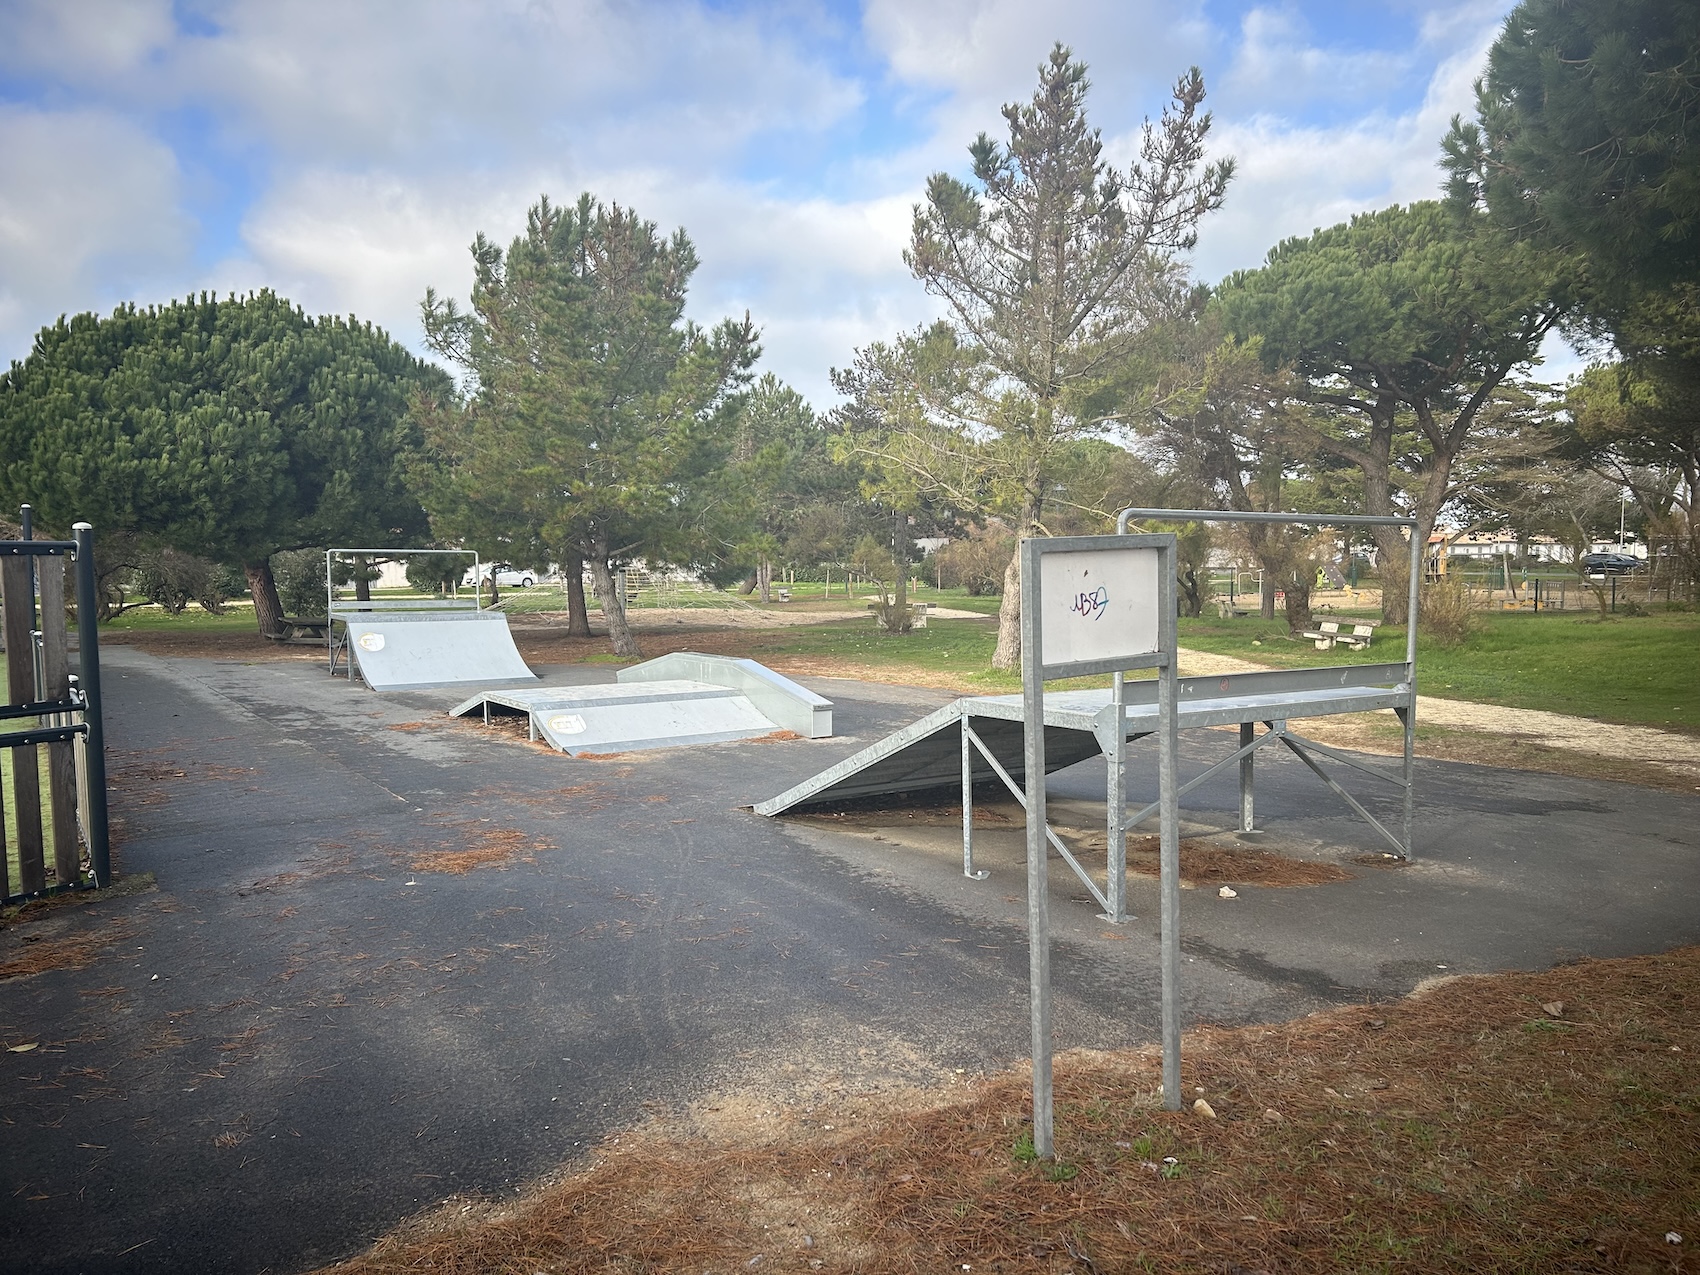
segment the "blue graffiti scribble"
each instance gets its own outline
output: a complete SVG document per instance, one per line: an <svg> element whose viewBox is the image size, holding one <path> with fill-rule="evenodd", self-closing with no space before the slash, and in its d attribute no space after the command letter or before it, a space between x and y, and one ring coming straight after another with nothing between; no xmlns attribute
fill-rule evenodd
<svg viewBox="0 0 1700 1275"><path fill-rule="evenodd" d="M1088 619L1101 619L1107 606L1108 598L1107 586L1101 586L1089 593L1085 592L1079 593L1071 604L1070 610Z"/></svg>

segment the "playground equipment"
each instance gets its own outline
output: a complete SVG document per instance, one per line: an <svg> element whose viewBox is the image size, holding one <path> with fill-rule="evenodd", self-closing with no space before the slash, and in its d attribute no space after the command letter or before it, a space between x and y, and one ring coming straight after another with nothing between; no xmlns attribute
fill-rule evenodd
<svg viewBox="0 0 1700 1275"><path fill-rule="evenodd" d="M513 685L537 680L516 649L505 614L482 606L482 589L466 600L455 596L413 599L341 600L332 576L337 556L406 556L447 553L474 557L474 579L478 570L477 554L459 550L327 549L326 555L328 666L333 677L341 667L352 681L357 677L374 691L416 690L465 685Z"/></svg>
<svg viewBox="0 0 1700 1275"><path fill-rule="evenodd" d="M616 685L558 687L480 692L450 710L452 716L526 715L531 739L541 739L568 755L622 752L755 738L786 730L806 738L830 737L832 703L752 660L680 651L618 672Z"/></svg>

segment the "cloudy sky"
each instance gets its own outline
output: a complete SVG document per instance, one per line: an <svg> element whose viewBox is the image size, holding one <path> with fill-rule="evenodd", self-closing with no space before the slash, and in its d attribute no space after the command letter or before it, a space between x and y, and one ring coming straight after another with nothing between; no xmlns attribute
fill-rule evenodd
<svg viewBox="0 0 1700 1275"><path fill-rule="evenodd" d="M999 133L999 105L1031 95L1038 63L1059 38L1091 65L1090 115L1118 160L1130 159L1142 119L1160 112L1174 78L1192 64L1202 67L1216 119L1212 148L1240 164L1225 209L1204 225L1193 266L1207 282L1259 261L1273 243L1374 207L1436 195L1438 143L1452 114L1470 110L1471 85L1511 0L1318 0L1270 5L1191 0L750 0L399 0L0 0L0 360L24 357L36 330L62 313L268 285L314 312L356 313L418 349L417 305L427 285L464 298L471 277L467 245L479 230L505 243L540 192L565 201L586 189L692 235L702 260L690 311L703 322L749 310L764 331L765 365L823 403L831 398L826 373L857 347L936 313L900 261L912 207L930 171L966 172L965 146L980 130Z"/></svg>

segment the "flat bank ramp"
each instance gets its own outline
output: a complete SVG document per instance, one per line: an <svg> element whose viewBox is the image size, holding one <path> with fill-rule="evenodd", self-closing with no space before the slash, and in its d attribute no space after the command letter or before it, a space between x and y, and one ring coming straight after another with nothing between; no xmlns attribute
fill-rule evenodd
<svg viewBox="0 0 1700 1275"><path fill-rule="evenodd" d="M336 618L346 627L347 651L361 679L374 691L418 690L454 686L520 684L538 680L517 651L505 614L492 611L367 611L343 613Z"/></svg>
<svg viewBox="0 0 1700 1275"><path fill-rule="evenodd" d="M528 716L530 735L569 755L614 753L759 738L783 731L809 739L830 735L832 703L754 661L686 652L671 655L620 671L616 685L481 691L449 711L459 717L477 712Z"/></svg>

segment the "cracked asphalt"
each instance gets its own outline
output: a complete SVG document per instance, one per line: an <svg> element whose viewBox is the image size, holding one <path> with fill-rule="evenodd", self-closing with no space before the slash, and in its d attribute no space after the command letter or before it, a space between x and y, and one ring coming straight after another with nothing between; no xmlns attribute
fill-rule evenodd
<svg viewBox="0 0 1700 1275"><path fill-rule="evenodd" d="M1025 910L1017 836L987 834L978 852L991 880L966 881L954 831L761 819L746 809L951 698L943 692L808 678L836 704L833 740L728 744L586 762L443 717L454 692L372 696L305 662L242 664L110 648L105 661L113 792L124 874L153 873L158 888L108 897L0 932L6 951L94 933L102 946L92 963L0 983L0 1038L36 1048L0 1054L0 1269L39 1272L305 1270L353 1253L404 1218L457 1193L501 1197L577 1158L608 1132L793 1066L858 1088L935 1082L1018 1063L1027 1049ZM1292 758L1258 763L1264 846L1352 866L1353 879L1322 886L1183 896L1187 1021L1276 1021L1341 1001L1400 995L1425 978L1644 952L1700 941L1700 798L1517 772L1419 761L1418 863L1394 871L1351 864L1378 847L1369 831ZM1108 927L1060 863L1051 875L1057 1046L1119 1047L1152 1041L1158 1020L1154 882L1130 883L1131 923ZM1184 818L1198 829L1228 825L1238 801L1227 775L1189 795ZM1101 761L1052 778L1053 800L1101 801ZM1184 736L1183 778L1231 748L1225 735ZM550 669L552 682L612 681L611 667ZM1154 798L1154 765L1134 767L1133 798ZM1376 810L1394 793L1346 779Z"/></svg>

